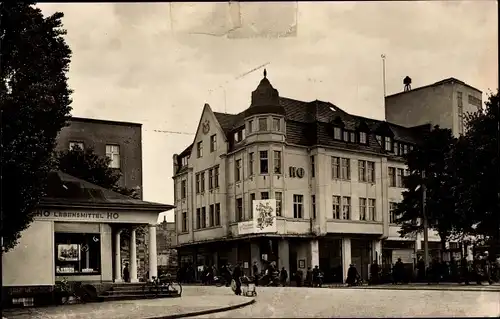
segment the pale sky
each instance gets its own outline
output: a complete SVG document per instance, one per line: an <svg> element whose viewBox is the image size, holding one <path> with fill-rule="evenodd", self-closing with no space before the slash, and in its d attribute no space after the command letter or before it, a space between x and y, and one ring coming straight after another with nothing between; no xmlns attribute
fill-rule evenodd
<svg viewBox="0 0 500 319"><path fill-rule="evenodd" d="M73 91L73 116L143 123L143 176L145 200L173 204L172 155L180 152L192 142L204 103L209 103L215 112L239 113L249 106L251 93L262 78L262 68L238 79L248 71L267 63L268 78L282 96L308 101L317 99L331 102L350 113L384 120L381 53L386 55L386 85L388 95L403 90L402 78L409 75L414 89L452 76L483 91L483 101L488 91L498 88L498 31L497 2L492 0L472 1L323 2L241 3L136 3L46 3L38 5L46 15L61 10L65 15L63 22L68 32L67 41L73 52L69 81ZM169 212L166 219L173 221L173 212ZM158 131L181 132L176 134Z"/></svg>

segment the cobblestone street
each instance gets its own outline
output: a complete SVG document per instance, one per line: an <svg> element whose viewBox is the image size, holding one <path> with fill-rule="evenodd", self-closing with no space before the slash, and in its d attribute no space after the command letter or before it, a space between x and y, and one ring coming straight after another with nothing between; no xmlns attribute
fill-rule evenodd
<svg viewBox="0 0 500 319"><path fill-rule="evenodd" d="M322 289L289 287L283 288L268 288L258 287L258 295L255 304L237 310L203 316L197 318L245 318L256 317L260 318L269 317L273 318L296 317L432 317L498 317L500 313L500 292L486 291L430 290L350 289L346 288L340 289Z"/></svg>

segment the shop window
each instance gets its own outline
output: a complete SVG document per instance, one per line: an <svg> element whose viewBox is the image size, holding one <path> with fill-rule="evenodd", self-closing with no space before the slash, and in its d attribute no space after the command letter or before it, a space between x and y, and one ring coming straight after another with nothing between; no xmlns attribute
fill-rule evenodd
<svg viewBox="0 0 500 319"><path fill-rule="evenodd" d="M101 271L101 259L100 261L101 251L100 234L65 233L54 233L55 249L55 272L57 276L76 275L99 275Z"/></svg>

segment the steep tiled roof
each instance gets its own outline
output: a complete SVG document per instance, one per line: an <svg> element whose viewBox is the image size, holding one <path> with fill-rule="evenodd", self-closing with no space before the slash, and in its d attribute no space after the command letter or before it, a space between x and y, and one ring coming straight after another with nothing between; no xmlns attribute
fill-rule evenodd
<svg viewBox="0 0 500 319"><path fill-rule="evenodd" d="M350 149L361 150L378 153L385 153L375 136L377 132L384 132L380 135L388 135L393 137L396 142L412 144L418 143L421 133L427 126L411 128L401 126L387 122L350 114L333 104L328 102L316 100L307 102L279 96L279 102L285 111L286 129L286 142L292 144L306 146L322 145ZM213 112L229 141L231 139L231 135L235 130L240 129L244 126L244 114L248 109L236 114L232 114ZM335 125L340 125L345 129L351 131L367 130L367 144L345 142L333 139L333 129ZM235 145L229 144L232 151L240 148L243 144L239 143ZM184 155L191 150L192 145L181 154Z"/></svg>

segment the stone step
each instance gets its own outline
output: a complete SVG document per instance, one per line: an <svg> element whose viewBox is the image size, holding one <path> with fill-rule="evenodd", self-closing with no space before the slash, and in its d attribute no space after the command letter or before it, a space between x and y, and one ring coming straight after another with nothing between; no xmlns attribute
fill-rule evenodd
<svg viewBox="0 0 500 319"><path fill-rule="evenodd" d="M142 288L146 286L147 285L143 284L141 285L137 285L119 286L114 286L109 290L118 291L125 291L130 290L141 291L144 289Z"/></svg>
<svg viewBox="0 0 500 319"><path fill-rule="evenodd" d="M102 296L106 296L115 295L113 296L122 295L131 295L146 294L150 295L161 294L173 295L177 294L177 292L169 291L164 290L160 292L157 292L153 290L152 291L148 290L143 291L133 290L121 290L117 291L109 290L102 293Z"/></svg>
<svg viewBox="0 0 500 319"><path fill-rule="evenodd" d="M154 295L142 294L136 294L134 295L119 295L101 296L98 298L102 301L110 301L131 300L149 299L164 298L177 298L181 296L179 294L175 295L169 294L160 294L155 297Z"/></svg>

